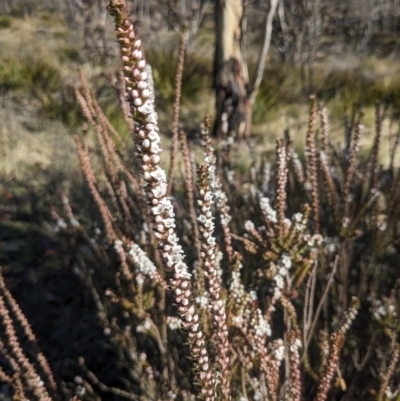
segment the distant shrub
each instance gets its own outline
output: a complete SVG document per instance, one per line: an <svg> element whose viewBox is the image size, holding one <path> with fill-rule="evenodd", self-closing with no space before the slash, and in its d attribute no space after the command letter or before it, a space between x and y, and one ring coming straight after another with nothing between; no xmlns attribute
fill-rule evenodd
<svg viewBox="0 0 400 401"><path fill-rule="evenodd" d="M12 24L12 17L4 15L0 15L0 29L3 28L10 28Z"/></svg>
<svg viewBox="0 0 400 401"><path fill-rule="evenodd" d="M80 57L79 50L74 47L70 46L72 47L64 47L58 50L58 56L60 61L62 62L69 61L76 62L80 61Z"/></svg>
<svg viewBox="0 0 400 401"><path fill-rule="evenodd" d="M174 86L178 54L175 49L170 49L164 50L152 48L146 51L146 58L152 69L157 102L159 107L165 108L173 102L174 96ZM209 85L209 79L211 71L211 62L200 57L193 53L186 55L186 62L182 80L182 102L195 100L197 95Z"/></svg>
<svg viewBox="0 0 400 401"><path fill-rule="evenodd" d="M61 78L60 72L54 67L46 61L42 60L22 59L14 57L8 57L0 60L0 87L7 90L15 89L19 89L39 91L43 91L47 92L56 90L60 86Z"/></svg>
<svg viewBox="0 0 400 401"><path fill-rule="evenodd" d="M286 103L292 102L298 95L301 90L300 84L293 85L296 80L292 76L293 72L289 72L285 66L279 65L267 68L266 68L253 108L253 121L255 124L265 122L267 117L279 107Z"/></svg>

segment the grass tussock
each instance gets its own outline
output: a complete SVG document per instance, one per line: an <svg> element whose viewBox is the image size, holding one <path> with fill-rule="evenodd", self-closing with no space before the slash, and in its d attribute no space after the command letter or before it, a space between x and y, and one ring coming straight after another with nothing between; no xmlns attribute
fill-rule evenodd
<svg viewBox="0 0 400 401"><path fill-rule="evenodd" d="M372 107L377 99L397 107L399 106L400 86L400 71L379 72L379 60L371 60L369 64L369 71L358 68L327 69L323 66L316 66L313 75L314 80L311 89L307 80L302 81L300 70L282 65L267 67L264 76L253 110L253 119L257 125L274 119L279 108L290 105L297 105L305 96L310 91L317 94L318 98L328 105L333 105L337 111L335 117L339 119L344 110L350 111L355 103L367 108Z"/></svg>
<svg viewBox="0 0 400 401"><path fill-rule="evenodd" d="M146 50L146 59L152 67L156 99L158 106L162 109L167 109L174 99L174 92L176 69L178 59L178 55L177 51L173 49L167 50L153 49ZM186 61L185 68L182 79L182 102L194 102L205 89L211 85L210 79L211 73L211 65L210 60L205 59L196 55L196 51L186 55Z"/></svg>
<svg viewBox="0 0 400 401"><path fill-rule="evenodd" d="M13 22L13 18L7 15L0 15L0 29L6 29L11 27Z"/></svg>
<svg viewBox="0 0 400 401"><path fill-rule="evenodd" d="M21 89L25 91L40 92L53 92L60 86L61 80L61 76L59 71L47 61L41 60L28 59L24 60L16 57L8 57L0 60L0 87L5 90Z"/></svg>

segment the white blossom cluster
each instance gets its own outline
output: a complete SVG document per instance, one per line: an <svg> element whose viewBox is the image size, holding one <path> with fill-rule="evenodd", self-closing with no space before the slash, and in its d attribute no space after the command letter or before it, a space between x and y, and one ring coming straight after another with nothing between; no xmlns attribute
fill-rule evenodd
<svg viewBox="0 0 400 401"><path fill-rule="evenodd" d="M57 219L54 229L54 230L56 233L59 232L59 231L67 228L67 225L63 218L58 218L60 219Z"/></svg>
<svg viewBox="0 0 400 401"><path fill-rule="evenodd" d="M398 311L395 304L393 298L383 297L383 300L373 298L372 301L372 306L370 309L375 320L379 322L380 322L389 316L397 317L398 315Z"/></svg>
<svg viewBox="0 0 400 401"><path fill-rule="evenodd" d="M386 231L388 227L388 223L386 218L384 219L383 219L377 222L377 228L381 231Z"/></svg>
<svg viewBox="0 0 400 401"><path fill-rule="evenodd" d="M324 240L324 249L325 253L330 254L335 254L337 251L339 242L339 238L337 237L325 237Z"/></svg>
<svg viewBox="0 0 400 401"><path fill-rule="evenodd" d="M117 1L111 1L109 9L115 20L118 40L120 47L126 85L127 99L131 108L131 113L134 118L134 130L136 145L135 155L141 161L142 183L152 216L154 231L159 246L162 250L162 255L165 265L173 271L171 282L182 324L186 326L191 350L201 384L201 397L206 401L215 401L215 381L211 371L208 354L205 344L204 335L200 328L199 317L192 302L191 275L184 261L184 254L175 231L175 220L171 201L166 197L167 183L165 172L159 165L160 161L160 137L157 122L157 115L154 109L153 93L148 84L148 74L146 70L146 63L141 50L141 42L137 39L132 25L127 18L127 10L124 4ZM145 264L144 268L153 272L152 266Z"/></svg>
<svg viewBox="0 0 400 401"><path fill-rule="evenodd" d="M267 197L262 197L260 200L260 207L263 214L269 222L273 223L277 223L277 213L272 207L270 203L270 199Z"/></svg>
<svg viewBox="0 0 400 401"><path fill-rule="evenodd" d="M218 208L220 211L220 221L222 226L227 226L232 219L228 212L229 212L228 200L227 196L225 192L219 188L215 191L216 204ZM217 181L218 188L220 186L219 182Z"/></svg>
<svg viewBox="0 0 400 401"><path fill-rule="evenodd" d="M171 400L175 400L177 398L177 394L176 394L171 390L169 390L167 394L168 399Z"/></svg>
<svg viewBox="0 0 400 401"><path fill-rule="evenodd" d="M199 199L197 202L200 209L200 213L198 217L198 220L200 224L208 229L207 231L212 231L214 230L214 226L212 214L210 208L204 203L208 202L207 203L211 201L212 199L212 195L210 191L206 192L203 191L205 190L200 190L200 195L201 195L203 199ZM204 232L203 235L204 237Z"/></svg>
<svg viewBox="0 0 400 401"><path fill-rule="evenodd" d="M295 225L295 228L297 232L302 232L305 228L303 221L303 217L304 217L302 213L298 212L293 215L292 220Z"/></svg>
<svg viewBox="0 0 400 401"><path fill-rule="evenodd" d="M166 320L167 326L172 330L176 330L181 328L182 326L182 320L176 317L174 317L168 316Z"/></svg>
<svg viewBox="0 0 400 401"><path fill-rule="evenodd" d="M263 396L261 392L260 391L256 391L253 398L254 400L255 401L261 401L263 398Z"/></svg>
<svg viewBox="0 0 400 401"><path fill-rule="evenodd" d="M199 307L203 309L207 309L209 306L209 300L207 296L205 295L201 295L203 296L197 296L195 299L196 304L200 306Z"/></svg>
<svg viewBox="0 0 400 401"><path fill-rule="evenodd" d="M123 242L121 240L117 239L116 241L115 239L113 246L116 251L117 251L123 248Z"/></svg>
<svg viewBox="0 0 400 401"><path fill-rule="evenodd" d="M286 276L288 276L290 268L291 268L292 264L289 254L283 253L277 264L277 269L276 273L273 278L275 282L274 294L272 298L277 299L281 296L282 291L284 288L285 280Z"/></svg>
<svg viewBox="0 0 400 401"><path fill-rule="evenodd" d="M388 386L385 391L386 398L387 396L389 400L396 400L399 398L395 398L399 396L400 392L400 387L393 391L390 386Z"/></svg>
<svg viewBox="0 0 400 401"><path fill-rule="evenodd" d="M146 318L143 322L136 327L136 332L139 333L144 333L148 332L151 328L151 322L147 319Z"/></svg>
<svg viewBox="0 0 400 401"><path fill-rule="evenodd" d="M245 290L244 286L241 282L240 271L243 267L241 263L239 263L239 266L237 271L232 271L230 286L230 292L236 303L239 304L245 295Z"/></svg>
<svg viewBox="0 0 400 401"><path fill-rule="evenodd" d="M345 216L344 218L343 216L342 223L343 228L347 228L349 225L351 221L349 217Z"/></svg>
<svg viewBox="0 0 400 401"><path fill-rule="evenodd" d="M242 264L239 264L239 269L232 272L232 275L230 287L230 293L234 300L237 310L235 316L232 317L233 324L239 327L243 327L247 321L255 336L262 338L268 337L272 334L270 325L269 324L264 317L259 307L255 309L255 314L250 315L250 310L247 308L251 301L257 301L257 295L255 291L246 292L244 286L241 282L240 275L240 269L242 269ZM257 351L257 345L254 343L255 351Z"/></svg>
<svg viewBox="0 0 400 401"><path fill-rule="evenodd" d="M270 337L272 333L271 328L268 322L267 322L262 314L261 310L258 307L256 310L256 316L252 317L250 324L254 333L256 336L261 338Z"/></svg>
<svg viewBox="0 0 400 401"><path fill-rule="evenodd" d="M143 275L149 277L152 282L156 283L160 283L165 284L159 273L154 263L150 260L146 254L140 247L140 246L132 242L128 253L132 260L135 266L136 277Z"/></svg>
<svg viewBox="0 0 400 401"><path fill-rule="evenodd" d="M309 247L313 248L322 245L324 238L319 234L309 235L311 234L305 234L303 238Z"/></svg>
<svg viewBox="0 0 400 401"><path fill-rule="evenodd" d="M278 367L280 366L283 359L285 355L285 349L284 344L282 339L279 339L274 341L273 346L274 350L273 351L273 355L276 363Z"/></svg>
<svg viewBox="0 0 400 401"><path fill-rule="evenodd" d="M251 233L255 228L255 226L253 222L249 220L248 219L245 223L244 228L245 226L246 231L247 231Z"/></svg>
<svg viewBox="0 0 400 401"><path fill-rule="evenodd" d="M290 351L293 352L297 352L302 346L301 340L298 338L296 338L292 344L290 346Z"/></svg>
<svg viewBox="0 0 400 401"><path fill-rule="evenodd" d="M339 330L343 335L345 335L350 327L350 326L356 317L358 313L358 311L360 304L359 299L353 295L352 299L351 304L349 308L346 312L344 317L344 321Z"/></svg>

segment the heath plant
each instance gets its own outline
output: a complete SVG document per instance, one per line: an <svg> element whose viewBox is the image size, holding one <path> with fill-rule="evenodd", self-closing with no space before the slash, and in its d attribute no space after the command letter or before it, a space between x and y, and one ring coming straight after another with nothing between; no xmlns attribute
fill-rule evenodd
<svg viewBox="0 0 400 401"><path fill-rule="evenodd" d="M327 110L311 95L309 121L303 150L295 149L289 133L277 140L275 161L261 155L248 142L252 163L248 176L235 173L230 150L234 142L222 125L222 137L218 141L210 138L211 117L206 117L199 129L200 153L179 128L181 83L185 52L185 34L182 33L175 89L173 136L170 153L161 147L161 132L168 128L159 125L154 101L157 94L141 40L137 37L124 0L111 0L108 9L114 21L122 66L113 83L120 100L120 106L133 138L127 141L115 130L98 104L83 73L75 94L86 122L75 139L83 175L100 214L96 234L80 222L79 205L70 204L65 193L51 211L59 240L66 242L73 269L91 295L107 345L118 357L119 387L98 378L83 357L75 363L80 368L73 385L55 385L66 381L56 369L51 370L26 319L4 284L0 281L1 349L0 381L10 384L13 399L59 399L220 400L397 400L400 395L400 319L400 176L398 165L399 124L393 107L376 103L374 140L371 149L362 150L360 144L364 131L364 111L357 105L345 119L343 140L338 144L331 142ZM381 165L379 155L389 136L388 164ZM102 166L93 163L92 135L96 140ZM386 119L390 124L389 135L383 133Z"/></svg>

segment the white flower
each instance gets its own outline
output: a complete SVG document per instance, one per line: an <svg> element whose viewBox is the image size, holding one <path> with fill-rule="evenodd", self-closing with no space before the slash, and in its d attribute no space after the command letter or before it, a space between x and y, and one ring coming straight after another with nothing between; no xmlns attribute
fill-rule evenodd
<svg viewBox="0 0 400 401"><path fill-rule="evenodd" d="M247 231L251 231L255 229L255 226L253 222L249 220L248 219L245 223L245 228Z"/></svg>
<svg viewBox="0 0 400 401"><path fill-rule="evenodd" d="M348 227L348 226L350 223L350 219L348 217L344 217L342 221L342 224L344 228Z"/></svg>
<svg viewBox="0 0 400 401"><path fill-rule="evenodd" d="M206 308L208 306L209 302L208 298L205 296L199 296L195 298L196 303L202 308Z"/></svg>
<svg viewBox="0 0 400 401"><path fill-rule="evenodd" d="M122 247L123 243L121 240L115 240L114 245L114 249L117 250Z"/></svg>
<svg viewBox="0 0 400 401"><path fill-rule="evenodd" d="M182 262L179 262L175 264L174 268L176 273L182 278L190 279L191 278L191 274L188 271L186 264Z"/></svg>
<svg viewBox="0 0 400 401"><path fill-rule="evenodd" d="M173 233L169 235L167 239L170 244L172 245L176 245L178 241L178 238L176 234L174 233Z"/></svg>
<svg viewBox="0 0 400 401"><path fill-rule="evenodd" d="M166 174L164 170L158 166L157 167L154 171L150 172L150 176L158 181L166 181Z"/></svg>
<svg viewBox="0 0 400 401"><path fill-rule="evenodd" d="M160 198L164 196L165 196L166 192L167 186L166 182L160 182L159 185L158 185L151 190L155 198Z"/></svg>
<svg viewBox="0 0 400 401"><path fill-rule="evenodd" d="M58 229L63 229L67 227L67 225L63 219L58 219L56 224L55 231L57 232L60 230Z"/></svg>
<svg viewBox="0 0 400 401"><path fill-rule="evenodd" d="M282 276L281 275L277 275L275 278L275 281L276 285L279 289L283 289L284 287L284 281Z"/></svg>
<svg viewBox="0 0 400 401"><path fill-rule="evenodd" d="M286 218L284 219L284 223L287 227L291 227L292 223L290 219Z"/></svg>
<svg viewBox="0 0 400 401"><path fill-rule="evenodd" d="M151 123L156 124L157 122L158 116L156 112L154 110L153 106L151 106L152 108L151 112L147 115L146 120L147 123ZM138 108L139 112L141 108Z"/></svg>
<svg viewBox="0 0 400 401"><path fill-rule="evenodd" d="M152 211L153 215L157 216L158 215L162 214L164 211L165 210L164 205L161 204L161 203L156 206L152 207Z"/></svg>
<svg viewBox="0 0 400 401"><path fill-rule="evenodd" d="M150 148L150 152L154 154L161 152L162 149L161 149L156 141L152 141L154 142L151 142Z"/></svg>
<svg viewBox="0 0 400 401"><path fill-rule="evenodd" d="M274 299L276 300L280 298L281 294L281 292L279 288L277 286L274 290L273 300Z"/></svg>
<svg viewBox="0 0 400 401"><path fill-rule="evenodd" d="M323 240L323 239L322 235L318 234L314 234L312 237L312 244L313 246L316 245L318 246L322 244Z"/></svg>
<svg viewBox="0 0 400 401"><path fill-rule="evenodd" d="M152 130L152 132L151 130L147 136L149 140L150 139L152 142L159 143L160 143L161 139L157 132L154 130Z"/></svg>
<svg viewBox="0 0 400 401"><path fill-rule="evenodd" d="M257 301L258 297L257 299L257 295L255 291L250 291L249 294L250 298L254 301Z"/></svg>
<svg viewBox="0 0 400 401"><path fill-rule="evenodd" d="M210 232L211 231L214 229L214 224L211 219L207 219L204 223L204 225L207 229L208 227Z"/></svg>
<svg viewBox="0 0 400 401"><path fill-rule="evenodd" d="M207 192L204 196L204 198L203 196L204 201L209 202L212 200L212 196L211 192Z"/></svg>
<svg viewBox="0 0 400 401"><path fill-rule="evenodd" d="M144 284L144 279L142 275L141 274L137 274L135 277L135 279L138 285L141 286Z"/></svg>
<svg viewBox="0 0 400 401"><path fill-rule="evenodd" d="M198 216L198 221L201 223L205 223L207 220L206 216L204 214L200 214L202 215Z"/></svg>
<svg viewBox="0 0 400 401"><path fill-rule="evenodd" d="M216 242L215 238L211 236L207 239L207 244L211 246L215 246Z"/></svg>
<svg viewBox="0 0 400 401"><path fill-rule="evenodd" d="M290 259L289 255L284 253L282 256L280 261L285 268L290 269L292 265L291 259Z"/></svg>
<svg viewBox="0 0 400 401"><path fill-rule="evenodd" d="M263 398L262 394L258 391L256 391L254 395L254 401L259 401L263 399Z"/></svg>
<svg viewBox="0 0 400 401"><path fill-rule="evenodd" d="M182 254L169 254L167 258L167 266L171 268L172 267L176 264L179 264L184 258Z"/></svg>
<svg viewBox="0 0 400 401"><path fill-rule="evenodd" d="M172 317L168 316L167 319L167 323L168 327L172 330L175 330L181 328L182 323L181 319L177 318L178 317Z"/></svg>
<svg viewBox="0 0 400 401"><path fill-rule="evenodd" d="M74 218L71 218L70 221L71 225L76 227L79 226L80 226L80 224L78 220Z"/></svg>
<svg viewBox="0 0 400 401"><path fill-rule="evenodd" d="M267 219L273 223L277 223L277 212L271 207L269 198L267 197L262 197L260 200L260 207L263 213Z"/></svg>
<svg viewBox="0 0 400 401"><path fill-rule="evenodd" d="M168 211L173 209L173 208L172 204L170 200L166 198L163 198L160 202L160 206L161 204L164 208L164 209Z"/></svg>
<svg viewBox="0 0 400 401"><path fill-rule="evenodd" d="M277 346L273 352L273 354L277 362L279 362L283 360L285 351L285 348L281 339L280 339L276 341L276 344Z"/></svg>
<svg viewBox="0 0 400 401"><path fill-rule="evenodd" d="M138 111L142 114L148 115L148 117L153 115L154 111L154 108L152 102L147 100L144 104L137 108ZM149 122L151 122L147 120L148 119L145 119Z"/></svg>
<svg viewBox="0 0 400 401"><path fill-rule="evenodd" d="M168 218L164 220L163 223L166 228L173 228L175 227L175 223L174 219L170 218Z"/></svg>
<svg viewBox="0 0 400 401"><path fill-rule="evenodd" d="M303 214L301 213L296 213L293 217L294 221L298 223L301 223L303 218Z"/></svg>

